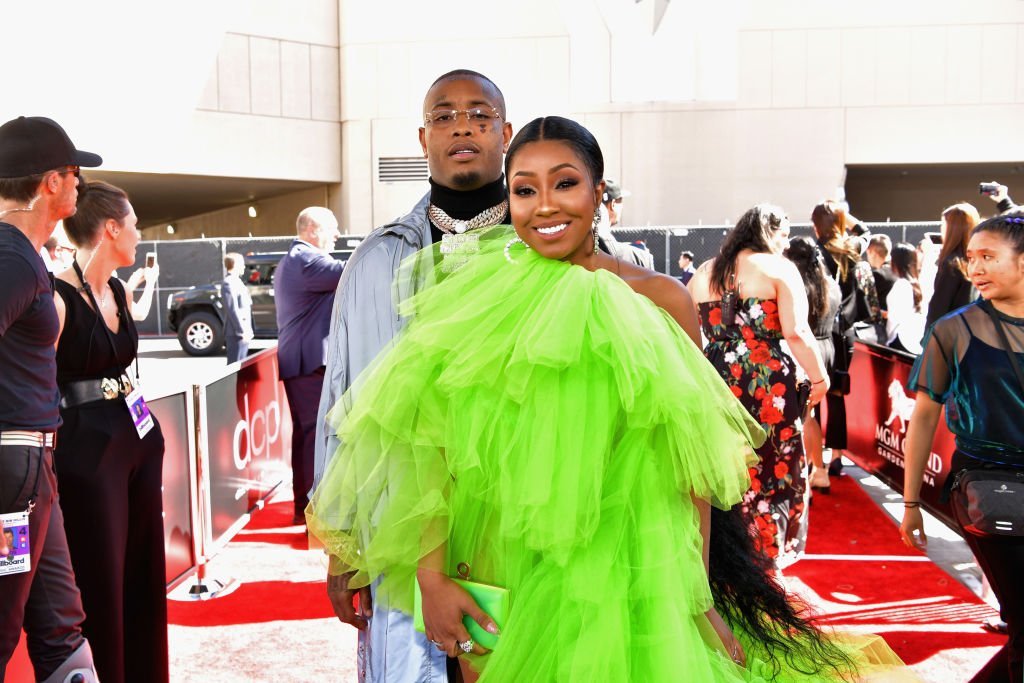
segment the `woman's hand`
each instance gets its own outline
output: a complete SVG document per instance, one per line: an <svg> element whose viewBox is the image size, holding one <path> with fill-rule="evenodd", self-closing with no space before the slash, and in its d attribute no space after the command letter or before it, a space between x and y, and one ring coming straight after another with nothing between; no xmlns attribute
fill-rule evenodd
<svg viewBox="0 0 1024 683"><path fill-rule="evenodd" d="M494 634L499 634L497 626L465 590L443 573L421 567L417 572L422 598L422 608L425 630L428 639L440 650L444 651L450 657L456 657L466 652L459 645L472 640L463 623L463 616L468 615L487 631ZM485 654L489 651L473 642L472 652L476 654Z"/></svg>
<svg viewBox="0 0 1024 683"><path fill-rule="evenodd" d="M927 552L927 537L924 530L923 517L919 507L909 507L905 509L903 520L900 527L900 533L905 544L909 547L915 548L923 552Z"/></svg>
<svg viewBox="0 0 1024 683"><path fill-rule="evenodd" d="M704 613L718 636L721 640L727 654L737 665L746 668L746 656L741 644L715 608L713 608Z"/></svg>
<svg viewBox="0 0 1024 683"><path fill-rule="evenodd" d="M809 397L810 406L815 406L823 400L827 394L830 388L830 382L828 377L824 376L820 382L812 383L811 390Z"/></svg>

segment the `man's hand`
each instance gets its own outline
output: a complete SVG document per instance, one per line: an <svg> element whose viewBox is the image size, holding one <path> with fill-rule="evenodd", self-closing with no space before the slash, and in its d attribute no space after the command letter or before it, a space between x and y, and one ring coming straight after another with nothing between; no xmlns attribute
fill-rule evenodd
<svg viewBox="0 0 1024 683"><path fill-rule="evenodd" d="M327 581L327 593L335 613L339 620L349 624L360 630L366 630L369 618L372 617L372 602L370 590L368 586L355 590L349 589L348 584L355 572L349 572L340 574L328 574ZM354 604L354 598L357 593L359 597L359 605L358 612Z"/></svg>

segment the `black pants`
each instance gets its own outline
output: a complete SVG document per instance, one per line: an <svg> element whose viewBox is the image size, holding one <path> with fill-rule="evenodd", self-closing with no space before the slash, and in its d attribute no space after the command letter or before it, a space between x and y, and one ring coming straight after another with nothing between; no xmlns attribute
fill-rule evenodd
<svg viewBox="0 0 1024 683"><path fill-rule="evenodd" d="M1002 537L977 537L961 529L962 534L969 545L1000 603L1002 619L1008 624L1008 642L972 679L972 683L1019 682L1024 680L1024 585L1019 578L1024 565L1024 538Z"/></svg>
<svg viewBox="0 0 1024 683"><path fill-rule="evenodd" d="M292 420L292 434L291 455L293 479L294 510L296 515L302 515L309 500L308 497L313 484L314 472L314 456L316 427L321 391L324 379L324 368L322 367L313 373L283 380Z"/></svg>
<svg viewBox="0 0 1024 683"><path fill-rule="evenodd" d="M26 509L38 476L38 489L33 510L29 518L31 571L0 576L0 681L4 680L6 667L19 641L23 626L27 636L28 651L38 681L47 678L84 643L81 626L85 617L79 592L71 566L61 507L58 503L57 484L53 469L52 453L49 448L4 445L0 450L0 513L22 512Z"/></svg>
<svg viewBox="0 0 1024 683"><path fill-rule="evenodd" d="M144 681L158 683L168 680L166 576L161 490L164 443L159 423L141 440L123 400L99 402L61 411L64 421L59 433L55 460L69 548L86 615L83 630L90 643L99 679L105 683Z"/></svg>
<svg viewBox="0 0 1024 683"><path fill-rule="evenodd" d="M826 448L843 450L847 449L847 428L845 396L830 393L826 395L827 417L824 427L824 444ZM835 358L834 369L842 371L848 371L852 361L854 338L852 331L846 334L833 333L833 342L835 350Z"/></svg>

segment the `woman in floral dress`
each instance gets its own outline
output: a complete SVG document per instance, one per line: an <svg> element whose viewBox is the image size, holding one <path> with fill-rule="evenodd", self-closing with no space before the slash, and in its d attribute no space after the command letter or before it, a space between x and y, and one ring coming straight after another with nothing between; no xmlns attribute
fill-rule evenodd
<svg viewBox="0 0 1024 683"><path fill-rule="evenodd" d="M817 404L828 391L828 378L808 322L808 304L801 277L795 266L782 256L789 236L789 221L779 207L759 205L746 212L726 238L716 259L703 265L688 285L698 306L703 333L707 340L705 355L769 436L758 452L759 462L751 471L751 487L743 498L742 511L755 527L759 548L781 569L798 559L806 543L808 490L805 459L801 437L802 417L807 406L800 403L794 357L811 381L810 404ZM788 344L792 357L782 349L782 340Z"/></svg>

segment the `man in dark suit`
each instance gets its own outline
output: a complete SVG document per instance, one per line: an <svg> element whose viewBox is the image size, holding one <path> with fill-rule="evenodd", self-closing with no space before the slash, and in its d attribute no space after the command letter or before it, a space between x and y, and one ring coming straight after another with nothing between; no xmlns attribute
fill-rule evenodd
<svg viewBox="0 0 1024 683"><path fill-rule="evenodd" d="M294 507L294 520L296 524L304 523L304 511L313 482L313 468L317 415L324 377L327 342L335 293L344 263L329 256L339 236L337 220L331 211L322 207L309 207L300 213L297 220L297 236L277 267L274 284L278 330L278 355L280 376L284 382L293 425L292 456Z"/></svg>

